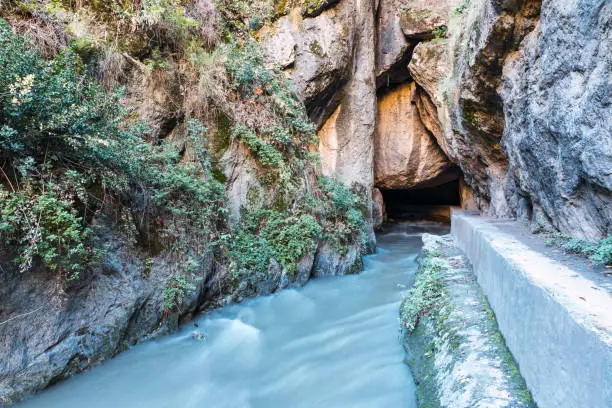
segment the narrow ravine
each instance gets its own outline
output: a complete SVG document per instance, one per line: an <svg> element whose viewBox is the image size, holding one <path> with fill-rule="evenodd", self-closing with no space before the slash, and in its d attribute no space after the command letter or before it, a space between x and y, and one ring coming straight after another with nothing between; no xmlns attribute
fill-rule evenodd
<svg viewBox="0 0 612 408"><path fill-rule="evenodd" d="M129 407L310 407L416 407L414 384L408 368L403 362L404 352L398 337L398 306L417 265L415 259L422 245L421 232L444 233L449 229L442 224L418 223L389 226L386 233L378 235L379 249L377 254L367 257L365 270L362 274L314 281L301 290L286 290L271 296L258 298L213 312L186 326L177 334L137 346L101 366L53 387L19 406L24 408ZM194 339L194 332L206 335L204 340Z"/></svg>

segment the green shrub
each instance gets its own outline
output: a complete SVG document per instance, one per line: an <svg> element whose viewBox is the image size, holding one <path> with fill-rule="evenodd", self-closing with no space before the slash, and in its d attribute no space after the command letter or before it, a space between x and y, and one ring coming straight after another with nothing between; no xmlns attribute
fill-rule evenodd
<svg viewBox="0 0 612 408"><path fill-rule="evenodd" d="M84 269L100 259L91 222L94 216L102 216L106 208L128 207L131 213L140 213L140 219L147 220L146 225L136 225L141 238L154 230L160 241L186 246L188 236L196 248L213 239L217 227L224 223L223 188L211 175L206 149L196 148L197 157L194 163L181 164L179 155L172 145L166 143L153 147L146 142L147 130L141 123L130 120L130 111L121 104L121 92L114 94L105 93L88 77L78 56L70 48L51 60L45 60L25 45L23 39L14 34L5 22L0 22L0 141L2 164L0 175L0 233L3 242L18 247L17 262L22 270L28 269L38 257L45 266L74 278ZM192 120L189 124L189 136L196 145L205 140L205 128Z"/></svg>
<svg viewBox="0 0 612 408"><path fill-rule="evenodd" d="M310 253L314 253L322 228L313 216L309 214L289 214L267 209L262 209L257 211L243 212L241 221L237 228L231 251L234 262L234 272L236 276L251 276L255 278L266 274L273 257L291 276L295 276L298 264L302 258Z"/></svg>
<svg viewBox="0 0 612 408"><path fill-rule="evenodd" d="M188 294L196 290L196 286L188 282L184 276L179 276L172 274L167 280L163 295L164 305L167 312L171 312L180 311L180 307Z"/></svg>
<svg viewBox="0 0 612 408"><path fill-rule="evenodd" d="M334 242L341 251L346 250L346 245L352 243L353 237L359 237L363 250L368 240L367 229L368 204L363 196L352 191L345 185L339 181L325 176L319 176L317 185L323 193L322 199L314 205L319 207L323 217L326 220L325 227L326 236Z"/></svg>
<svg viewBox="0 0 612 408"><path fill-rule="evenodd" d="M264 58L257 43L253 41L249 41L244 46L238 46L234 41L227 45L229 50L226 68L234 88L241 90L244 95L252 95L256 88L267 89L273 79L273 75L269 70L264 67Z"/></svg>
<svg viewBox="0 0 612 408"><path fill-rule="evenodd" d="M442 26L437 27L431 31L435 39L437 39L446 38L448 34L448 28L446 25L442 25Z"/></svg>
<svg viewBox="0 0 612 408"><path fill-rule="evenodd" d="M608 237L604 239L599 242L597 248L592 252L591 259L595 262L601 264L612 265L612 236L608 236Z"/></svg>
<svg viewBox="0 0 612 408"><path fill-rule="evenodd" d="M246 145L249 150L253 152L261 163L266 166L280 167L284 165L284 158L282 153L270 143L269 143L258 137L256 133L252 131L244 125L238 124L232 132L232 138L241 140Z"/></svg>
<svg viewBox="0 0 612 408"><path fill-rule="evenodd" d="M609 236L603 239L592 241L576 238L566 234L558 233L555 233L546 235L546 243L549 245L561 248L567 252L578 254L586 257L598 264L612 265L612 236Z"/></svg>

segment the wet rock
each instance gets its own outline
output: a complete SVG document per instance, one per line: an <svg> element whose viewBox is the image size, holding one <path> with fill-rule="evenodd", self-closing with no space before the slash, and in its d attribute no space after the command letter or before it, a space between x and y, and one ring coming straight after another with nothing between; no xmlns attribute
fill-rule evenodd
<svg viewBox="0 0 612 408"><path fill-rule="evenodd" d="M484 405L498 407L534 407L533 400L500 333L490 308L466 257L457 247L450 236L438 236L423 234L423 253L416 279L416 286L428 282L429 291L422 292L414 289L402 304L402 322L404 326L404 343L407 353L407 360L417 384L417 396L420 406L434 406L458 408Z"/></svg>
<svg viewBox="0 0 612 408"><path fill-rule="evenodd" d="M197 330L195 332L194 330L191 334L192 339L200 341L206 340L206 335L203 333Z"/></svg>
<svg viewBox="0 0 612 408"><path fill-rule="evenodd" d="M313 270L313 276L318 278L320 277L344 275L356 273L361 270L363 265L360 251L361 247L360 243L356 243L341 250L336 244L326 241L322 241L319 246L316 253Z"/></svg>
<svg viewBox="0 0 612 408"><path fill-rule="evenodd" d="M142 253L119 237L108 234L103 237L110 247L104 264L79 280L69 284L44 268L36 268L21 275L9 260L13 255L0 250L0 275L3 283L0 294L0 405L18 401L25 395L39 391L50 385L111 358L128 347L156 335L164 334L178 324L179 319L189 317L201 303L201 295L207 291L203 280L194 283L196 290L187 294L179 312L169 314L165 312L163 295L168 277L173 273L181 274L176 262L163 252L146 262ZM209 258L200 265L199 276L213 279L212 263Z"/></svg>
<svg viewBox="0 0 612 408"><path fill-rule="evenodd" d="M378 188L374 188L372 194L373 207L372 212L372 221L374 230L380 230L387 217L386 212L385 205L382 193Z"/></svg>

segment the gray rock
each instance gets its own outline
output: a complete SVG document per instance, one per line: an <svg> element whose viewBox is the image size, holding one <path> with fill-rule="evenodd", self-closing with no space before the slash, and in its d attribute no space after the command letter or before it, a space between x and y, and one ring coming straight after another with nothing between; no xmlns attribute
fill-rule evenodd
<svg viewBox="0 0 612 408"><path fill-rule="evenodd" d="M502 93L506 120L503 138L503 144L517 188L534 206L538 204L557 229L583 237L601 237L612 233L612 30L610 23L612 4L603 0L585 3L548 2L542 10L540 21L535 30L524 39L518 52L505 61ZM572 58L559 58L564 53Z"/></svg>

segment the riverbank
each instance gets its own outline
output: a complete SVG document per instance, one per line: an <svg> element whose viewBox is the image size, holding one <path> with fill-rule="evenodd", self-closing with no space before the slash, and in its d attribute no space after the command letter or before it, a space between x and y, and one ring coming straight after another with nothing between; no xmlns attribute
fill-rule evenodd
<svg viewBox="0 0 612 408"><path fill-rule="evenodd" d="M400 314L403 327L403 340L407 355L407 360L417 384L417 395L420 407L434 408L439 407L465 408L477 406L498 407L535 407L531 396L519 372L518 367L507 348L497 326L495 318L465 256L459 249L450 236L437 236L424 234L422 254L419 259L420 266L415 278L415 284L402 304Z"/></svg>

